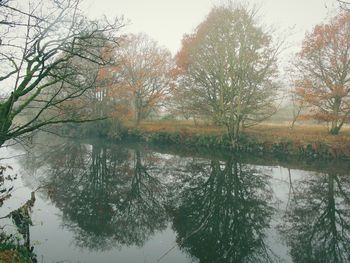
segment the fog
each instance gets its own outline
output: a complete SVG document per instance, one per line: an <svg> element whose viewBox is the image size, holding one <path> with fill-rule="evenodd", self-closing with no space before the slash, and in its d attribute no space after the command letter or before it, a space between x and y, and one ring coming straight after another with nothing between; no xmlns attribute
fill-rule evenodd
<svg viewBox="0 0 350 263"><path fill-rule="evenodd" d="M125 28L126 32L144 32L156 40L162 45L166 46L174 55L181 46L181 41L183 34L190 32L203 20L210 10L212 6L228 2L220 0L179 0L175 1L171 0L149 0L145 1L135 0L102 0L98 1L92 0L87 0L84 4L85 11L92 17L97 17L104 15L111 17L118 15L122 15L130 21L129 25ZM267 26L272 26L275 30L276 37L287 37L288 47L294 49L299 46L307 30L311 30L314 26L322 21L336 12L339 6L336 0L296 0L292 1L286 0L251 0L243 2L259 8L259 15L261 22Z"/></svg>

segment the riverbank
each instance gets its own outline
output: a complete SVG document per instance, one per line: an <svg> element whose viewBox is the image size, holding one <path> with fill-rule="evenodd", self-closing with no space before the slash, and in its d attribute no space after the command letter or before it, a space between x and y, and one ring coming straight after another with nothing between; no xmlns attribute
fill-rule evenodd
<svg viewBox="0 0 350 263"><path fill-rule="evenodd" d="M288 127L283 125L265 124L260 125L244 130L238 143L233 146L224 129L203 124L196 125L191 122L181 121L154 121L152 122L143 122L137 128L130 123L126 123L128 130L127 137L134 140L138 140L155 143L161 143L174 144L195 147L200 147L228 149L234 151L239 151L261 155L265 154L294 156L313 159L341 159L350 160L350 133L349 128L343 130L341 134L337 136L328 135L326 127L314 125L297 125L293 130Z"/></svg>

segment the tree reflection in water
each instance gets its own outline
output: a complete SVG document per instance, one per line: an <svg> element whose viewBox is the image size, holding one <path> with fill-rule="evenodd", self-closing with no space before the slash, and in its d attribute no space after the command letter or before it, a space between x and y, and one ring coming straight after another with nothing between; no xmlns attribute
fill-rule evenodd
<svg viewBox="0 0 350 263"><path fill-rule="evenodd" d="M174 227L178 234L177 241L180 247L202 262L270 262L275 258L265 243L265 231L269 226L271 217L273 213L273 209L269 204L272 198L272 194L269 188L268 181L269 177L248 165L243 164L231 158L224 162L211 161L210 166L202 167L200 177L193 176L198 179L194 186L183 192L181 205L175 213ZM194 169L198 172L198 166Z"/></svg>
<svg viewBox="0 0 350 263"><path fill-rule="evenodd" d="M334 172L333 173L308 175L307 177L294 185L294 191L291 198L291 203L289 208L286 213L285 222L281 227L282 232L291 248L291 256L295 262L328 262L350 262L350 179L348 175L340 175Z"/></svg>
<svg viewBox="0 0 350 263"><path fill-rule="evenodd" d="M64 221L64 226L69 228L74 232L77 245L92 250L104 250L123 245L133 245L142 246L147 239L158 230L163 230L166 226L167 218L164 207L163 184L148 171L152 169L152 156L146 155L142 156L141 152L117 147L108 148L97 144L89 146L77 144L68 144L59 151L56 151L51 157L48 171L50 175L47 182L50 186L50 199L63 211Z"/></svg>
<svg viewBox="0 0 350 263"><path fill-rule="evenodd" d="M270 245L275 246L274 229L269 226L274 219L281 220L273 207L276 196L271 186L275 181L265 173L263 168L243 163L237 158L232 156L223 161L192 157L187 158L168 154L159 154L151 151L97 143L86 145L70 142L46 155L45 161L37 164L44 170L45 178L44 184L49 185L49 198L62 211L64 227L68 228L74 235L76 245L91 250L104 250L125 246L142 246L158 231L164 230L171 218L175 232L177 245L194 259L202 263L225 262L273 262L281 260L270 250ZM303 175L302 180L293 183L292 176L289 177L291 193L287 201L288 208L280 226L281 233L290 248L290 252L294 262L350 262L350 178L336 173L322 174L313 174L309 172ZM166 251L162 251L157 257L166 263Z"/></svg>

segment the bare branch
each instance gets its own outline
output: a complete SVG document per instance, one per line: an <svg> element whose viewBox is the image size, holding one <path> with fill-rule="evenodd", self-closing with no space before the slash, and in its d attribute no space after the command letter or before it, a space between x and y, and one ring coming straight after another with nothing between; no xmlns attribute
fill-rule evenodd
<svg viewBox="0 0 350 263"><path fill-rule="evenodd" d="M23 5L15 5L10 1L1 5L0 18L11 30L0 31L2 42L1 46L0 61L5 61L0 66L1 74L0 81L7 81L9 95L0 104L0 145L6 140L14 136L18 136L49 124L64 123L72 121L81 122L75 118L68 118L59 114L55 114L54 110L60 105L78 98L91 89L97 87L94 83L96 74L90 70L97 70L97 65L105 65L109 63L105 58L102 52L109 45L111 50L115 50L118 39L116 35L124 23L117 19L112 23L108 21L90 21L79 10L80 0L50 0L33 5L29 3L29 8L23 8ZM24 113L28 119L25 123L20 123L16 120L17 116ZM82 120L91 120L83 117Z"/></svg>

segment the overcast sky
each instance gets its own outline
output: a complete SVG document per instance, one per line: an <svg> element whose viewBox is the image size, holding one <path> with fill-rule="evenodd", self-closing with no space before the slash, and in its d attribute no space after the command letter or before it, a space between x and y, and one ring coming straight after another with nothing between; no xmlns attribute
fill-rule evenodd
<svg viewBox="0 0 350 263"><path fill-rule="evenodd" d="M190 33L200 22L204 20L213 5L226 2L222 0L97 0L85 0L84 7L85 11L92 17L98 17L104 14L110 17L118 16L122 15L130 20L130 25L127 26L126 31L135 33L140 32L144 32L156 40L175 54L180 47L182 37L184 33ZM321 22L332 14L338 6L336 0L249 0L248 3L255 4L261 9L259 13L261 22L267 25L272 25L276 28L279 35L289 35L288 42L299 45L306 31L311 30L314 25Z"/></svg>

